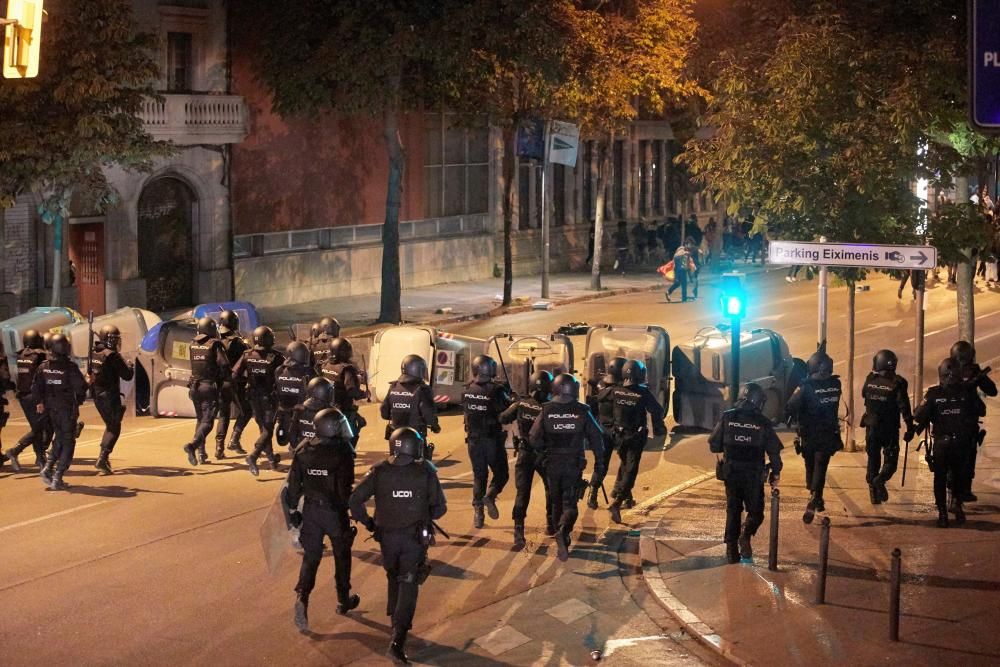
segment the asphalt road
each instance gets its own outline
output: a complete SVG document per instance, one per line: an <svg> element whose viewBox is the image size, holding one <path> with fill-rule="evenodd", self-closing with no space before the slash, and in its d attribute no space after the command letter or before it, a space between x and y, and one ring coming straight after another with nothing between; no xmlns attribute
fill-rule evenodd
<svg viewBox="0 0 1000 667"><path fill-rule="evenodd" d="M0 665L379 664L388 638L384 579L375 542L356 541L353 584L363 603L349 618L336 616L330 562L324 560L310 615L314 635L301 636L290 622L298 558L291 553L273 576L267 573L260 543L260 526L284 476L264 470L256 480L236 458L191 469L180 449L193 431L193 421L130 418L114 456L115 476L98 476L93 467L101 431L94 409L84 408L86 426L65 493L46 491L35 473L0 473L0 607L3 613ZM443 418L444 433L433 438L450 508L442 524L453 536L432 550L433 571L421 594L410 650L413 659L426 664L585 664L592 650L602 650L609 664L701 664L714 658L677 633L677 625L648 597L637 571L634 536L621 529L609 530L606 510L582 510L572 560L560 565L542 531L540 504L534 501L528 520L528 549L511 553L512 484L500 497L501 519L476 532L471 526L471 475L462 437L461 417L453 412ZM453 331L483 336L502 331L545 333L568 321L658 324L668 329L675 344L717 320L713 293L697 303L667 304L660 293L631 295L464 324ZM878 278L869 292L858 293L858 386L877 348L895 345L903 374L912 375L913 306L908 297L897 302L894 283ZM805 357L815 348L815 283L785 284L782 272L754 277L748 325L772 327L786 336L795 355ZM713 464L702 437L649 441L635 495L641 502L705 472ZM939 286L931 290L927 319L927 384L933 383L935 366L955 338L954 292ZM983 361L1000 355L1000 294L985 291L977 297L978 350ZM374 405L363 408L370 425L359 448L358 475L385 454L381 427ZM831 289L830 351L843 374L845 349L844 288ZM25 429L17 410L2 438L8 447ZM246 447L256 433L251 426L243 438Z"/></svg>

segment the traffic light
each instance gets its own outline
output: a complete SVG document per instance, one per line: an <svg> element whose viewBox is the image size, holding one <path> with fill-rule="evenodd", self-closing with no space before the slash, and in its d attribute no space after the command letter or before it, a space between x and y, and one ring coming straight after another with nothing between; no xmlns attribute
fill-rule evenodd
<svg viewBox="0 0 1000 667"><path fill-rule="evenodd" d="M6 18L4 24L3 78L32 78L38 75L40 57L41 33L43 14L43 0L8 0Z"/></svg>
<svg viewBox="0 0 1000 667"><path fill-rule="evenodd" d="M746 316L747 297L743 285L743 274L739 273L727 273L722 276L722 289L720 303L723 315L730 319L740 319Z"/></svg>

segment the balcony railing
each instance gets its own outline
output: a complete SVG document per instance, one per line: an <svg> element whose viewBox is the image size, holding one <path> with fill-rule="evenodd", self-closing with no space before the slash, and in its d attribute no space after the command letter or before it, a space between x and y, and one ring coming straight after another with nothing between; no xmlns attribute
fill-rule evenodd
<svg viewBox="0 0 1000 667"><path fill-rule="evenodd" d="M161 99L145 99L140 115L148 132L156 139L172 141L177 144L224 144L239 143L247 135L247 110L242 96L201 94L163 94Z"/></svg>

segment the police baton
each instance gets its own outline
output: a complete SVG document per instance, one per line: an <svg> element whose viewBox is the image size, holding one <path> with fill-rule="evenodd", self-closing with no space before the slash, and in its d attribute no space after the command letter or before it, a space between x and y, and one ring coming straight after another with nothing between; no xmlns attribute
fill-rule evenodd
<svg viewBox="0 0 1000 667"><path fill-rule="evenodd" d="M601 485L601 490L606 504L610 504L608 496L606 492L604 483L602 480Z"/></svg>
<svg viewBox="0 0 1000 667"><path fill-rule="evenodd" d="M363 369L362 367L361 373L364 379L364 387L366 394L366 402L371 404L371 391L369 385L366 360L364 354L361 355Z"/></svg>
<svg viewBox="0 0 1000 667"><path fill-rule="evenodd" d="M92 357L94 341L94 333L93 329L94 315L92 308L88 313L88 334L87 357L87 361L86 366L88 379L92 384L93 380L93 374ZM88 388L93 397L93 385L91 384Z"/></svg>
<svg viewBox="0 0 1000 667"><path fill-rule="evenodd" d="M435 521L431 520L431 525L447 539L451 539L450 535Z"/></svg>
<svg viewBox="0 0 1000 667"><path fill-rule="evenodd" d="M904 440L904 462L902 475L901 486L905 487L908 455L909 443Z"/></svg>
<svg viewBox="0 0 1000 667"><path fill-rule="evenodd" d="M494 343L496 347L498 354L498 359L504 374L506 384L510 388L511 379L506 368L503 358L503 355L497 338L494 338Z"/></svg>

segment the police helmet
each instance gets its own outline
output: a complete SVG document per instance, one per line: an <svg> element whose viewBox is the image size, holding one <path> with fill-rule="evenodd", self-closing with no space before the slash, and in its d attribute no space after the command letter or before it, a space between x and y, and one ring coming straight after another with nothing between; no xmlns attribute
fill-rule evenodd
<svg viewBox="0 0 1000 667"><path fill-rule="evenodd" d="M636 386L645 383L646 377L646 368L644 363L640 360L629 360L622 366L622 376L624 386Z"/></svg>
<svg viewBox="0 0 1000 667"><path fill-rule="evenodd" d="M960 378L960 369L959 364L954 358L946 358L940 363L938 368L939 384L944 387L947 387L957 383Z"/></svg>
<svg viewBox="0 0 1000 667"><path fill-rule="evenodd" d="M410 427L401 427L394 430L391 434L389 439L390 445L390 451L393 456L407 456L416 459L421 457L424 447L424 439L419 432Z"/></svg>
<svg viewBox="0 0 1000 667"><path fill-rule="evenodd" d="M873 371L882 374L894 374L897 366L898 360L897 356L892 350L884 349L877 352L873 359Z"/></svg>
<svg viewBox="0 0 1000 667"><path fill-rule="evenodd" d="M321 330L320 326L317 321L310 326L310 339L316 339L320 334Z"/></svg>
<svg viewBox="0 0 1000 667"><path fill-rule="evenodd" d="M550 393L553 380L553 376L550 372L543 370L533 372L529 379L529 392L533 394L538 394L547 396Z"/></svg>
<svg viewBox="0 0 1000 667"><path fill-rule="evenodd" d="M212 338L218 337L218 328L214 319L208 316L200 318L197 322L197 333Z"/></svg>
<svg viewBox="0 0 1000 667"><path fill-rule="evenodd" d="M740 392L738 401L745 407L758 411L762 411L767 399L767 395L760 385L751 381L744 386Z"/></svg>
<svg viewBox="0 0 1000 667"><path fill-rule="evenodd" d="M975 350L973 346L970 342L962 340L957 342L951 347L950 354L950 358L963 366L973 363L975 360Z"/></svg>
<svg viewBox="0 0 1000 667"><path fill-rule="evenodd" d="M608 364L606 373L604 379L604 384L620 384L622 381L622 368L627 362L627 358L618 356L620 357L614 357Z"/></svg>
<svg viewBox="0 0 1000 667"><path fill-rule="evenodd" d="M402 374L416 380L421 380L426 379L427 373L427 365L425 360L418 355L411 354L403 358L401 365L401 370Z"/></svg>
<svg viewBox="0 0 1000 667"><path fill-rule="evenodd" d="M353 347L350 341L347 338L337 337L330 342L330 351L334 359L341 362L346 362L350 360L353 354Z"/></svg>
<svg viewBox="0 0 1000 667"><path fill-rule="evenodd" d="M53 355L60 357L69 357L71 350L70 340L62 334L54 334L50 341L50 350Z"/></svg>
<svg viewBox="0 0 1000 667"><path fill-rule="evenodd" d="M219 320L219 327L226 332L234 332L239 330L240 323L238 314L230 310L225 310L220 313Z"/></svg>
<svg viewBox="0 0 1000 667"><path fill-rule="evenodd" d="M23 348L39 349L43 347L43 341L42 337L37 330L29 329L22 335Z"/></svg>
<svg viewBox="0 0 1000 667"><path fill-rule="evenodd" d="M341 433L340 425L343 418L342 412L334 408L327 408L320 411L314 416L313 421L316 431L317 436L324 438L331 438L335 437Z"/></svg>
<svg viewBox="0 0 1000 667"><path fill-rule="evenodd" d="M274 333L268 326L258 326L253 333L253 341L255 349L264 351L272 349L274 344Z"/></svg>
<svg viewBox="0 0 1000 667"><path fill-rule="evenodd" d="M303 343L299 341L292 341L286 349L287 354L290 359L299 365L304 366L309 364L310 360L310 352L307 346Z"/></svg>
<svg viewBox="0 0 1000 667"><path fill-rule="evenodd" d="M819 350L809 357L807 364L807 370L810 376L827 376L832 375L833 367L833 361L824 351Z"/></svg>
<svg viewBox="0 0 1000 667"><path fill-rule="evenodd" d="M42 348L47 351L51 351L51 346L53 335L55 335L50 332L45 332L42 336Z"/></svg>
<svg viewBox="0 0 1000 667"><path fill-rule="evenodd" d="M309 381L306 391L307 398L326 404L332 405L334 398L334 386L329 380L323 377L315 377Z"/></svg>
<svg viewBox="0 0 1000 667"><path fill-rule="evenodd" d="M121 340L120 330L114 325L108 324L101 327L99 334L99 339L104 346L109 349L117 350Z"/></svg>
<svg viewBox="0 0 1000 667"><path fill-rule="evenodd" d="M321 319L318 324L319 324L320 333L326 335L331 338L337 338L340 334L340 326L339 322L336 318L327 316Z"/></svg>
<svg viewBox="0 0 1000 667"><path fill-rule="evenodd" d="M554 402L563 403L569 403L578 400L579 394L579 382L576 377L568 373L562 373L554 378L551 387Z"/></svg>
<svg viewBox="0 0 1000 667"><path fill-rule="evenodd" d="M497 374L497 362L491 357L487 355L479 355L472 360L472 370L479 380L488 380L494 378Z"/></svg>

